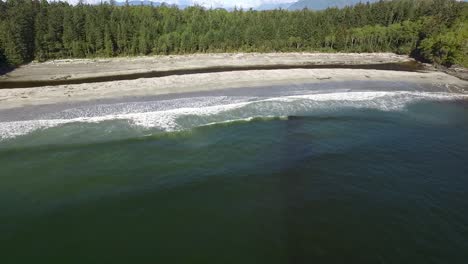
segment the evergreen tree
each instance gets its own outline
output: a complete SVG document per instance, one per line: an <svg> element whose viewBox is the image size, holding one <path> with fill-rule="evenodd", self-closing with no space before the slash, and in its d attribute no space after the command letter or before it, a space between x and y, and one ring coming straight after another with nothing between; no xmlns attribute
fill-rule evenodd
<svg viewBox="0 0 468 264"><path fill-rule="evenodd" d="M2 34L2 42L4 55L7 59L8 62L14 65L18 65L28 61L34 58L34 17L33 2L26 0L11 0L6 3L6 11L5 15L6 19L3 23Z"/></svg>
<svg viewBox="0 0 468 264"><path fill-rule="evenodd" d="M0 0L0 64L18 65L36 59L41 61L54 58L164 54L203 52L270 51L336 51L367 52L388 51L411 55L420 59L448 65L458 63L467 65L467 48L466 26L468 22L468 3L451 0L398 0L359 4L341 9L331 8L321 11L302 10L298 11L277 10L261 11L235 9L231 12L221 9L208 9L198 6L182 9L172 6L130 6L128 0L124 6L117 6L114 1L97 5L89 5L81 1L76 5L70 5L64 2L49 2L45 0Z"/></svg>

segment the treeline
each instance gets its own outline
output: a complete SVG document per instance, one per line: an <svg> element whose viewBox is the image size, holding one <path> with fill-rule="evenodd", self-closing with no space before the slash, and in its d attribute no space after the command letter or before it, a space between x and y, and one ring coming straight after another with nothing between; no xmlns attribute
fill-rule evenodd
<svg viewBox="0 0 468 264"><path fill-rule="evenodd" d="M322 11L303 10L299 11L276 10L270 11L236 10L231 12L221 9L208 10L201 7L191 7L183 10L169 6L154 7L148 6L116 6L113 2L96 5L78 4L74 6L64 2L53 2L30 0L0 0L0 65L17 65L34 60L41 61L58 58L79 58L158 54L178 54L200 52L223 52L322 51L373 52L388 51L404 54L409 54L422 60L448 65L457 64L468 65L468 3L451 0L399 0L362 4L341 9L333 8Z"/></svg>

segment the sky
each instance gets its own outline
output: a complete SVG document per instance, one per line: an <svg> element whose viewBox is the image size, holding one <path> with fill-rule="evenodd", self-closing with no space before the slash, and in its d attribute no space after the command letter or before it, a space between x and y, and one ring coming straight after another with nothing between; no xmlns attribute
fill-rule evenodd
<svg viewBox="0 0 468 264"><path fill-rule="evenodd" d="M298 1L296 0L151 0L157 2L165 2L169 4L188 5L192 5L197 4L208 8L212 7L215 8L219 7L230 8L235 6L245 8L257 7L263 4L291 3ZM97 3L101 2L101 0L84 0L85 3L91 3L89 4ZM64 0L70 3L75 4L79 0ZM115 0L118 1L124 2L124 0Z"/></svg>

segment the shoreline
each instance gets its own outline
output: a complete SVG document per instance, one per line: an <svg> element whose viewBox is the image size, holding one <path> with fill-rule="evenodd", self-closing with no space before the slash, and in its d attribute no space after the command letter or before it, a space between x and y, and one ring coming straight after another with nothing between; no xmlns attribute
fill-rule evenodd
<svg viewBox="0 0 468 264"><path fill-rule="evenodd" d="M234 54L223 53L219 54L200 54L169 56L137 57L131 58L60 60L28 64L0 77L0 110L42 105L69 104L88 101L117 100L121 98L137 98L167 95L180 95L185 93L219 91L229 89L299 85L303 84L330 85L353 82L369 83L373 82L400 83L411 86L430 86L432 92L468 93L468 81L463 80L419 63L410 57L391 53L243 53ZM4 87L8 84L28 87L19 89Z"/></svg>
<svg viewBox="0 0 468 264"><path fill-rule="evenodd" d="M90 109L96 107L100 109L108 109L120 105L125 105L166 104L167 102L180 100L196 102L202 101L208 98L225 98L229 100L236 98L248 98L265 99L278 98L299 95L314 95L323 96L337 94L349 94L351 100L355 99L357 94L364 94L368 92L370 97L373 94L395 93L408 94L410 93L419 94L424 97L432 94L436 97L453 95L456 100L466 101L468 98L468 93L461 93L445 90L427 83L395 82L388 81L370 80L363 81L354 81L303 83L276 85L267 85L247 87L213 89L201 91L190 91L178 93L171 93L152 95L148 94L144 95L100 98L94 98L86 100L76 100L60 101L50 104L27 105L19 107L0 109L0 122L23 121L39 119L62 112L74 111L81 112L85 109ZM407 90L408 86L412 88Z"/></svg>
<svg viewBox="0 0 468 264"><path fill-rule="evenodd" d="M217 91L225 89L255 88L264 87L285 86L311 84L328 87L349 82L360 82L364 83L383 82L409 86L420 87L424 86L431 87L429 92L468 93L468 82L441 72L414 72L379 70L342 69L310 69L264 70L237 71L168 76L164 77L94 83L89 83L17 89L0 89L0 110L34 106L93 101L168 95L180 95L185 93Z"/></svg>

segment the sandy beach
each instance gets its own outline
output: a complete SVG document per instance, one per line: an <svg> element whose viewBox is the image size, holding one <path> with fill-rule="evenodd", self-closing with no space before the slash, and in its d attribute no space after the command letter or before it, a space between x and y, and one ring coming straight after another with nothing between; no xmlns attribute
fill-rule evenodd
<svg viewBox="0 0 468 264"><path fill-rule="evenodd" d="M258 87L272 85L282 85L308 83L359 81L407 82L422 85L431 85L440 87L440 91L463 93L468 91L468 83L444 73L436 72L425 73L370 70L332 69L293 69L287 70L238 71L234 72L210 73L163 77L159 78L148 78L135 80L80 84L17 89L0 89L0 109L5 109L25 106L50 104L67 102L135 96L149 96L189 92L252 87Z"/></svg>
<svg viewBox="0 0 468 264"><path fill-rule="evenodd" d="M139 74L153 72L162 72L166 71L229 67L233 68L237 67L286 66L329 65L357 65L380 64L415 62L407 56L390 53L364 53L360 54L354 53L221 53L219 54L202 54L159 56L95 59L75 59L55 60L42 63L34 62L20 67L0 77L0 87L3 82L70 80L122 75L123 74Z"/></svg>
<svg viewBox="0 0 468 264"><path fill-rule="evenodd" d="M174 75L163 77L64 85L47 86L16 89L0 89L0 109L9 109L18 107L115 98L164 95L191 92L254 87L308 83L322 83L356 81L404 82L439 87L441 92L468 93L468 82L441 72L433 71L401 71L366 69L344 69L340 68L320 69L299 69L251 70L224 71L220 72ZM33 63L22 67L1 78L8 81L45 80L51 80L65 75L71 78L83 78L93 76L114 75L119 72L123 73L159 70L189 69L195 67L212 67L266 65L306 65L314 64L339 65L344 64L353 65L358 64L401 63L413 61L409 57L387 53L365 54L350 54L289 53L281 54L210 54L175 56L141 57L128 59L120 58L101 60L68 60L52 61L44 63Z"/></svg>

